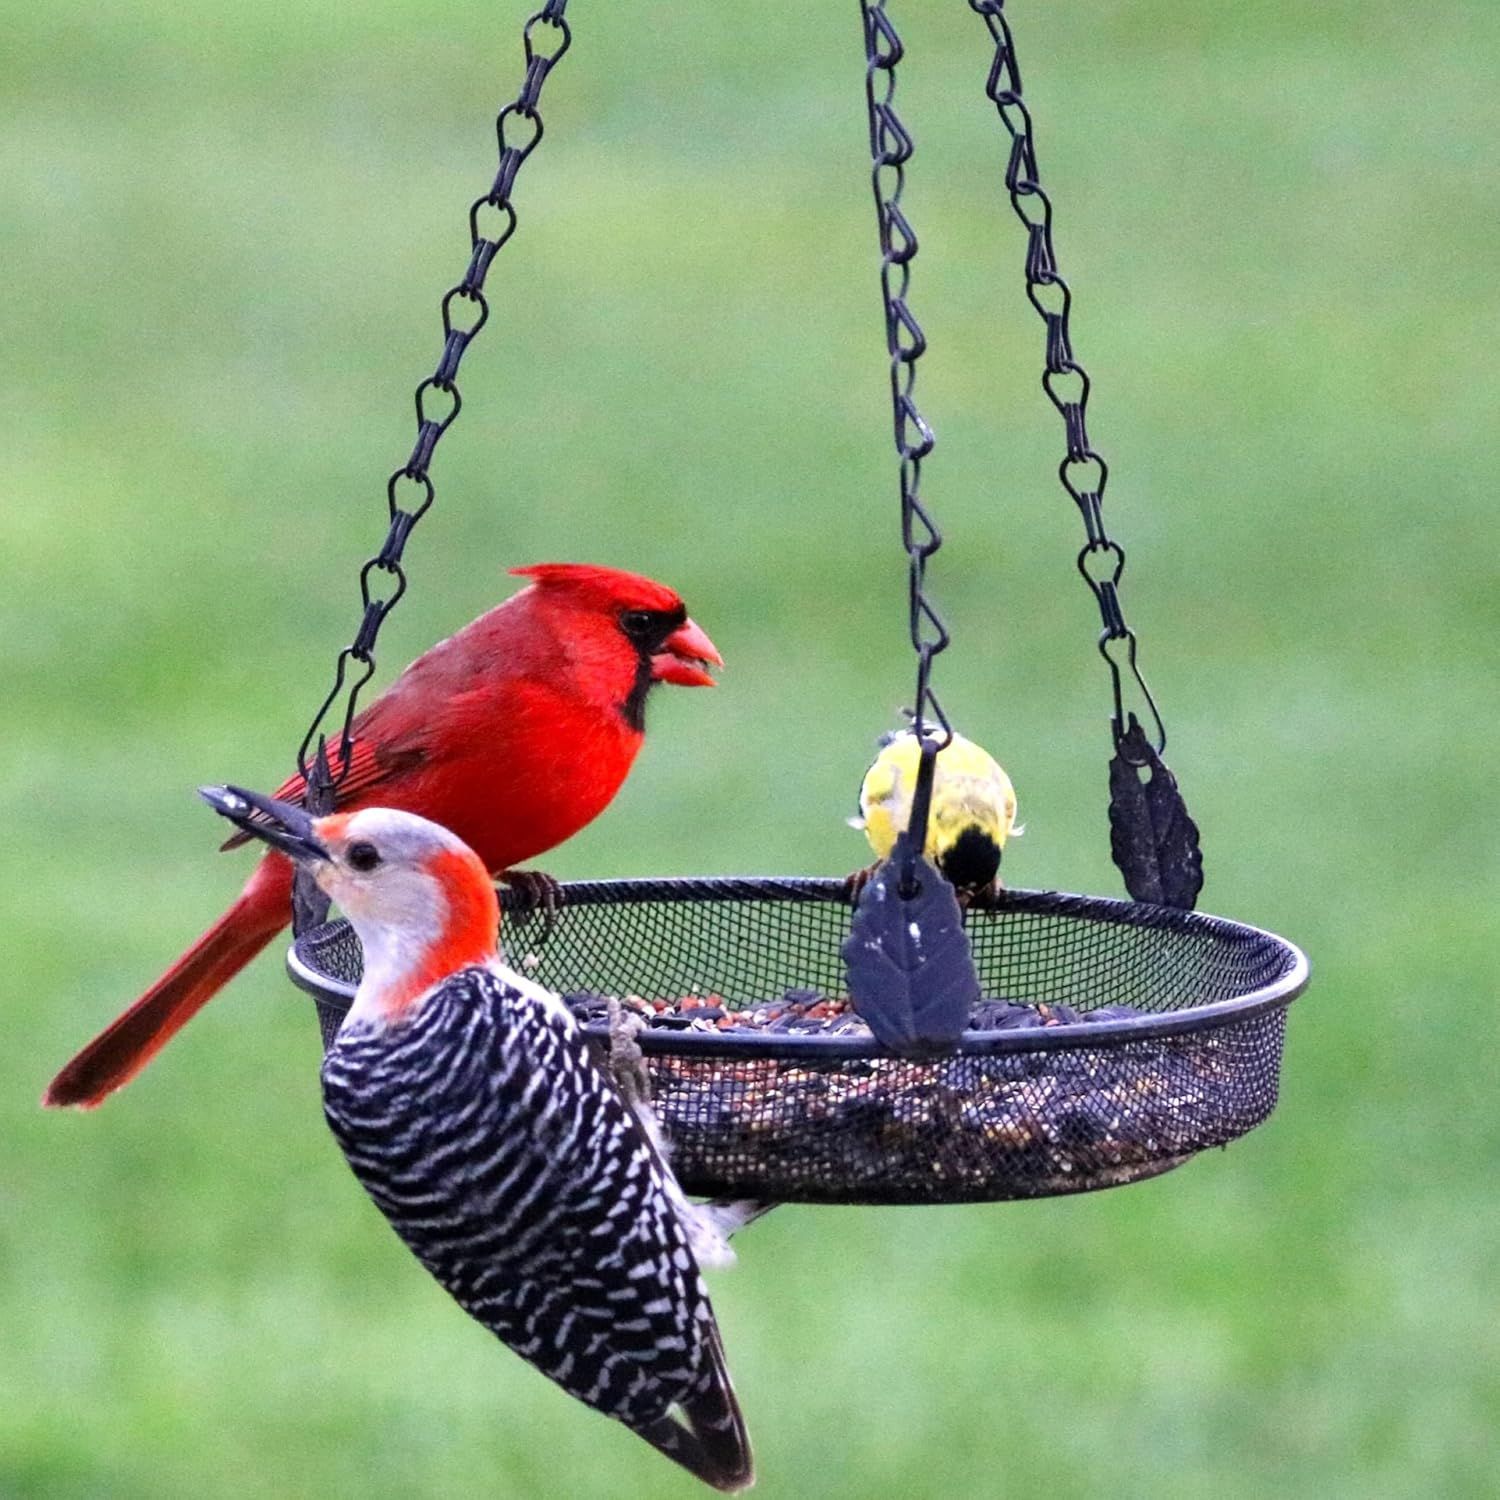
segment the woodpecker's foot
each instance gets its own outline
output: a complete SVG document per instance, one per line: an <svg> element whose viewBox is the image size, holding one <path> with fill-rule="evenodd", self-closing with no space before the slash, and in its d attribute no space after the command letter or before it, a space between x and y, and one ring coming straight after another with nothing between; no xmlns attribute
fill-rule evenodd
<svg viewBox="0 0 1500 1500"><path fill-rule="evenodd" d="M560 903L561 883L546 873L533 870L508 870L501 872L499 879L518 895L521 903L520 912L526 918L540 910L544 919L543 936L549 934L554 924Z"/></svg>
<svg viewBox="0 0 1500 1500"><path fill-rule="evenodd" d="M635 1037L646 1025L641 1017L625 1009L617 997L610 997L607 1003L609 1038L608 1068L615 1084L628 1105L649 1107L651 1095L649 1075L643 1053Z"/></svg>
<svg viewBox="0 0 1500 1500"><path fill-rule="evenodd" d="M844 892L846 901L852 906L857 904L866 886L880 867L879 862L854 872L844 880Z"/></svg>

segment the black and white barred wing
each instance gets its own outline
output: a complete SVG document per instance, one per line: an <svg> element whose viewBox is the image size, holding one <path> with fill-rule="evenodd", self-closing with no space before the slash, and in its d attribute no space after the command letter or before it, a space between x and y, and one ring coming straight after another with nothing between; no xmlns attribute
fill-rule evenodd
<svg viewBox="0 0 1500 1500"><path fill-rule="evenodd" d="M422 1003L414 1017L389 1028L345 1027L325 1058L323 1077L326 1116L356 1175L406 1244L466 1311L575 1397L622 1422L709 1483L726 1490L744 1488L753 1478L747 1437L728 1376L713 1314L663 1170L635 1120L588 1054L577 1028L556 1000L523 981L474 968L452 977Z"/></svg>

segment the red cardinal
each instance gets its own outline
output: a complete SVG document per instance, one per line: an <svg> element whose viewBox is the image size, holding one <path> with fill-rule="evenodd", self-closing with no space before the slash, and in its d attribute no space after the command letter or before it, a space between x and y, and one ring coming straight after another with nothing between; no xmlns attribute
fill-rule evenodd
<svg viewBox="0 0 1500 1500"><path fill-rule="evenodd" d="M451 829L500 877L583 828L607 806L621 786L643 741L645 701L653 684L713 685L707 666L723 660L672 589L637 575L590 565L546 564L512 570L534 583L421 656L354 721L351 769L336 793L339 811L375 804L411 811ZM262 859L234 905L145 994L69 1062L46 1089L44 1105L94 1107L132 1078L199 1009L288 923L292 867L274 850ZM297 775L276 791L278 800L300 804L305 787Z"/></svg>

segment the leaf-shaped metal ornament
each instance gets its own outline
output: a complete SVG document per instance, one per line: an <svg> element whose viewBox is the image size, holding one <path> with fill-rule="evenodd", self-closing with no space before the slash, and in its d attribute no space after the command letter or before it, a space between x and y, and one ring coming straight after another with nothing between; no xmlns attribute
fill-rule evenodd
<svg viewBox="0 0 1500 1500"><path fill-rule="evenodd" d="M1204 881L1198 829L1189 814L1174 777L1162 761L1133 714L1110 766L1110 815L1112 855L1133 900L1192 910Z"/></svg>
<svg viewBox="0 0 1500 1500"><path fill-rule="evenodd" d="M853 1007L884 1046L900 1055L915 1057L934 1056L954 1049L982 992L954 890L932 865L911 850L909 834L902 834L889 858L865 886L841 950L847 969ZM910 870L909 894L902 894L902 871Z"/></svg>

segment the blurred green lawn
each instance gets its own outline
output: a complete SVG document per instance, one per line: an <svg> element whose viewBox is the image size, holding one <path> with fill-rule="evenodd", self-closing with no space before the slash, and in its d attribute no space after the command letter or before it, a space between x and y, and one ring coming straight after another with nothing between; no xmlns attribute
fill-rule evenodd
<svg viewBox="0 0 1500 1500"><path fill-rule="evenodd" d="M1152 1184L1084 1199L944 1211L789 1210L753 1230L715 1293L769 1496L1486 1496L1500 1491L1499 1126L1494 1105L1496 625L1494 526L1498 6L1454 4L1016 0L1014 12L1082 355L1097 383L1092 432L1114 466L1110 517L1131 551L1125 597L1208 855L1204 907L1283 930L1312 953L1316 984L1293 1013L1282 1110L1247 1142ZM463 210L492 170L491 114L518 83L521 4L216 7L199 0L58 0L8 12L0 114L0 404L6 437L0 522L6 1044L0 1057L0 1493L8 1497L688 1496L697 1490L627 1434L573 1405L472 1325L418 1271L352 1183L320 1123L312 1016L267 957L127 1092L91 1118L44 1115L34 1103L52 1069L198 932L243 878L190 789L205 779L276 780L355 620L354 564L379 541L384 477L410 446L409 390L436 357L437 297L466 261ZM908 694L854 4L578 3L576 44L548 85L546 141L520 180L521 230L492 275L496 314L466 366L466 409L438 458L439 504L411 546L412 589L385 638L394 664L504 595L507 564L562 556L631 565L676 583L730 662L715 695L661 694L642 764L610 814L547 862L556 875L852 868L863 846L842 824L872 739ZM981 25L959 1L895 6L911 47L901 97L920 144L909 206L924 241L912 298L932 340L921 397L940 434L928 489L951 538L932 575L957 639L939 681L954 714L1013 771L1029 831L1007 866L1013 883L1116 892L1104 818L1107 690L1072 557L1079 526L1053 481L1062 435L1036 387L1040 332L1019 288L1022 237L999 193L1000 131L980 96L988 58Z"/></svg>

